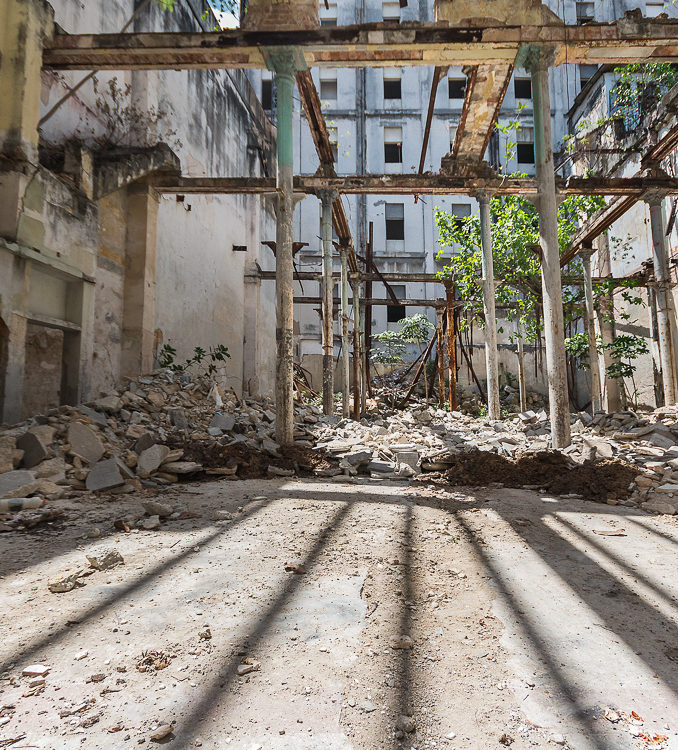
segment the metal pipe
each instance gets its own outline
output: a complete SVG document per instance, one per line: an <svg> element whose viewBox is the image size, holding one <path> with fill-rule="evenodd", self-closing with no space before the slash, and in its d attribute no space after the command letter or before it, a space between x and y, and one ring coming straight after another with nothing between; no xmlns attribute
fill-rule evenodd
<svg viewBox="0 0 678 750"><path fill-rule="evenodd" d="M436 308L437 324L437 367L438 373L439 407L443 408L445 401L445 387L444 364L444 322L445 310L441 307Z"/></svg>
<svg viewBox="0 0 678 750"><path fill-rule="evenodd" d="M321 191L317 194L321 201L322 263L322 321L323 383L323 413L331 416L334 412L334 337L333 304L334 281L332 271L332 205L336 194L332 191Z"/></svg>
<svg viewBox="0 0 678 750"><path fill-rule="evenodd" d="M601 375L601 385L604 410L610 413L618 412L621 407L621 395L619 383L616 379L607 376L607 369L612 363L612 357L608 348L603 348L602 357L598 358ZM599 297L599 303L600 311L597 317L598 329L603 345L611 344L615 337L614 303L612 293L605 293ZM597 239L598 258L600 267L603 272L610 270L610 260L609 239L607 233L603 233Z"/></svg>
<svg viewBox="0 0 678 750"><path fill-rule="evenodd" d="M350 374L350 358L348 332L349 319L348 272L348 248L340 246L341 268L341 335L342 357L342 416L347 419L350 415L349 404Z"/></svg>
<svg viewBox="0 0 678 750"><path fill-rule="evenodd" d="M294 342L293 323L294 308L293 301L293 216L294 210L293 187L293 94L295 69L293 55L286 56L280 55L275 68L275 78L277 93L276 111L277 117L277 139L276 143L277 165L276 182L277 190L276 241L277 245L276 260L276 332L277 350L276 373L276 440L282 445L291 445L294 440L293 361Z"/></svg>
<svg viewBox="0 0 678 750"><path fill-rule="evenodd" d="M591 268L591 257L593 253L593 248L587 248L580 252L583 264L584 285L589 352L589 359L591 378L591 400L593 413L602 410L602 396L597 343L596 345L595 317Z"/></svg>
<svg viewBox="0 0 678 750"><path fill-rule="evenodd" d="M447 325L448 363L448 373L449 405L450 411L455 411L458 405L457 400L457 388L456 341L456 329L454 313L455 303L455 290L454 285L450 282L446 282L446 303Z"/></svg>
<svg viewBox="0 0 678 750"><path fill-rule="evenodd" d="M657 327L659 342L659 351L662 374L664 400L666 406L676 404L676 366L672 344L670 295L669 286L669 275L666 250L666 244L663 214L663 195L658 193L652 193L645 199L649 206L653 247L653 257L656 288Z"/></svg>
<svg viewBox="0 0 678 750"><path fill-rule="evenodd" d="M497 326L495 304L495 289L491 231L490 197L485 191L476 195L480 205L481 243L482 251L482 281L485 324L485 349L487 384L488 416L490 420L501 420L497 343Z"/></svg>
<svg viewBox="0 0 678 750"><path fill-rule="evenodd" d="M552 446L554 448L564 448L571 444L570 420L564 336L564 323L557 220L557 202L552 145L551 116L548 61L543 50L534 50L530 63L532 79L536 167L538 187L537 206L539 215L540 237L542 252L542 288Z"/></svg>

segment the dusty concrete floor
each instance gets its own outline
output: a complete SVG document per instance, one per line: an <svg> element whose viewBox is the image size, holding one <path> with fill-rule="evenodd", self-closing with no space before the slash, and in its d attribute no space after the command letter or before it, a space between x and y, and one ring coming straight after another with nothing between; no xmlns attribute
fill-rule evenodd
<svg viewBox="0 0 678 750"><path fill-rule="evenodd" d="M65 527L0 536L2 615L0 742L26 735L11 748L125 748L156 745L149 737L158 723L175 722L174 733L162 743L174 748L312 749L552 747L595 748L678 747L677 528L634 510L505 489L468 492L375 483L357 484L310 481L227 481L169 489L166 500L200 516L165 523L160 531L115 532L112 525L135 501L129 495L73 508ZM86 565L85 552L111 544L123 554L126 565L85 578L86 585L65 594L49 594L46 580ZM37 662L50 667L44 688L33 695L22 669ZM171 655L169 667L141 672L135 667L152 649ZM399 715L412 715L417 730L405 734L395 728ZM260 663L260 669L239 678L236 668L248 658ZM410 636L412 649L392 649L393 637ZM217 509L235 514L231 522L213 520ZM284 570L286 563L305 565L305 575ZM595 531L624 529L625 536L598 535ZM103 531L101 539L84 538L95 526Z"/></svg>

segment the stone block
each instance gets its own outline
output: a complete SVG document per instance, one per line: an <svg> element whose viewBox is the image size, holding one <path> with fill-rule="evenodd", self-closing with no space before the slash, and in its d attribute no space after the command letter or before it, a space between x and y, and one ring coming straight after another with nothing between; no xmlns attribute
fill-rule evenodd
<svg viewBox="0 0 678 750"><path fill-rule="evenodd" d="M235 418L231 415L227 415L217 412L212 419L209 425L209 428L216 428L222 431L230 431L234 428L235 422Z"/></svg>
<svg viewBox="0 0 678 750"><path fill-rule="evenodd" d="M131 473L117 458L111 458L106 460L100 461L94 464L87 476L85 484L87 489L91 491L103 491L124 485L126 480Z"/></svg>
<svg viewBox="0 0 678 750"><path fill-rule="evenodd" d="M15 497L24 496L30 492L34 491L37 486L35 473L31 471L21 469L11 471L0 475L0 498Z"/></svg>
<svg viewBox="0 0 678 750"><path fill-rule="evenodd" d="M155 444L143 451L139 456L137 464L137 475L144 478L149 476L153 472L157 470L168 456L171 450L166 446L159 444Z"/></svg>
<svg viewBox="0 0 678 750"><path fill-rule="evenodd" d="M171 424L178 428L183 430L188 429L189 425L186 417L184 409L180 407L170 408L167 411Z"/></svg>
<svg viewBox="0 0 678 750"><path fill-rule="evenodd" d="M104 453L104 447L98 435L88 426L80 422L72 422L69 427L67 437L71 447L71 453L80 457L90 464L94 464L101 459Z"/></svg>
<svg viewBox="0 0 678 750"><path fill-rule="evenodd" d="M49 456L48 451L40 438L35 434L31 432L26 432L16 440L16 448L24 451L22 462L23 467L29 469L35 466Z"/></svg>

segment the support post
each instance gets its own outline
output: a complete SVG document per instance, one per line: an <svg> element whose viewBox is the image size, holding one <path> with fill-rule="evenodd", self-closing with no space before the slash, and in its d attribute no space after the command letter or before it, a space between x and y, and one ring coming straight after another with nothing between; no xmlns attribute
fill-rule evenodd
<svg viewBox="0 0 678 750"><path fill-rule="evenodd" d="M294 398L293 355L294 351L293 260L293 217L294 209L293 186L293 93L296 71L304 67L303 58L290 48L262 50L269 68L275 72L277 129L276 151L277 161L276 183L277 197L276 254L276 332L277 350L276 373L276 440L282 445L292 445L294 440Z"/></svg>
<svg viewBox="0 0 678 750"><path fill-rule="evenodd" d="M365 383L365 394L371 397L372 393L371 387L370 364L372 337L372 304L366 305L363 312L364 320L364 337L365 359L364 371ZM372 275L373 251L373 222L369 222L368 231L368 239L366 249L366 272ZM372 299L372 282L370 277L365 283L365 299ZM363 403L363 411L366 407Z"/></svg>
<svg viewBox="0 0 678 750"><path fill-rule="evenodd" d="M487 384L488 416L489 420L501 420L499 385L497 339L497 327L495 305L495 290L491 231L490 197L485 191L476 195L480 205L481 241L482 251L482 280L485 323L485 345Z"/></svg>
<svg viewBox="0 0 678 750"><path fill-rule="evenodd" d="M552 145L548 52L542 48L531 50L528 62L532 78L536 166L538 193L537 197L542 255L542 290L552 444L552 448L564 448L571 444L570 420L564 336L564 324L557 219L557 202Z"/></svg>
<svg viewBox="0 0 678 750"><path fill-rule="evenodd" d="M616 379L607 377L607 369L612 363L612 358L608 349L603 349L603 353L598 358L601 375L601 383L604 409L609 413L617 412L621 407L621 395L619 383ZM603 344L611 344L615 337L614 307L613 292L602 295L599 300L600 310L597 320L599 333ZM609 237L605 232L597 238L598 257L603 271L609 273L610 269Z"/></svg>
<svg viewBox="0 0 678 750"><path fill-rule="evenodd" d="M354 276L351 281L353 312L353 419L358 422L361 417L361 368L360 339L360 315L359 292L359 283L358 278Z"/></svg>
<svg viewBox="0 0 678 750"><path fill-rule="evenodd" d="M671 305L665 231L663 213L663 195L659 193L652 193L645 198L649 206L653 247L653 257L656 288L657 327L659 343L659 349L665 406L676 404L676 364L673 352L671 317Z"/></svg>
<svg viewBox="0 0 678 750"><path fill-rule="evenodd" d="M444 354L444 309L440 306L436 308L437 324L437 359L439 402L439 407L443 408L445 400Z"/></svg>
<svg viewBox="0 0 678 750"><path fill-rule="evenodd" d="M348 248L344 246L340 247L341 269L341 334L342 356L342 417L347 419L350 415L349 401L350 379L350 359L348 330L349 324L349 301L348 289L349 285L348 276Z"/></svg>
<svg viewBox="0 0 678 750"><path fill-rule="evenodd" d="M522 331L519 331L518 344L518 368L519 390L520 406L521 412L525 412L527 407L526 394L525 368L524 361L524 345Z"/></svg>
<svg viewBox="0 0 678 750"><path fill-rule="evenodd" d="M321 296L322 322L323 380L323 414L328 415L334 414L334 336L333 303L334 286L332 258L332 205L337 193L329 190L325 190L318 193L321 202L322 258L322 292Z"/></svg>
<svg viewBox="0 0 678 750"><path fill-rule="evenodd" d="M450 411L455 411L457 408L457 391L456 374L457 370L456 361L456 328L454 314L454 308L455 292L454 285L450 282L446 282L446 304L448 351L448 377L449 399Z"/></svg>
<svg viewBox="0 0 678 750"><path fill-rule="evenodd" d="M589 347L589 359L591 378L591 395L592 413L602 410L602 395L598 352L596 342L595 319L591 267L591 257L594 251L590 246L579 251L583 264L583 268L586 314L587 328Z"/></svg>

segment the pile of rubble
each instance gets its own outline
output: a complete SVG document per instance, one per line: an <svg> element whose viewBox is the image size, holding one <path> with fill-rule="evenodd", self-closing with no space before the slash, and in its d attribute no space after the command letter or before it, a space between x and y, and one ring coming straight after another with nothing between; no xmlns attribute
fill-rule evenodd
<svg viewBox="0 0 678 750"><path fill-rule="evenodd" d="M459 411L466 415L476 416L486 411L486 405L475 385L460 385L457 389ZM518 411L520 407L520 395L518 386L507 384L500 388L500 402L502 410L509 413ZM546 408L548 404L548 396L527 387L526 392L526 404L529 409L538 410Z"/></svg>
<svg viewBox="0 0 678 750"><path fill-rule="evenodd" d="M20 500L36 496L50 500L92 492L124 493L160 487L203 472L211 475L234 476L250 465L249 456L262 453L270 458L263 469L276 476L276 458L280 475L294 474L294 462L285 459L274 439L274 412L270 400L239 399L231 392L224 393L207 379L161 370L149 376L130 380L117 392L85 405L59 407L0 432L0 510L34 509L34 516L43 513L35 502ZM312 404L296 408L295 438L301 446L311 446L313 437L306 427L317 422L320 410ZM196 451L211 457L206 466L192 457Z"/></svg>
<svg viewBox="0 0 678 750"><path fill-rule="evenodd" d="M361 474L376 479L438 480L457 485L485 486L495 483L575 494L613 504L621 503L655 512L674 514L678 506L678 425L676 408L662 408L644 416L629 412L572 415L573 445L560 452L550 451L550 427L546 411L528 411L503 422L490 422L455 411L450 413L421 402L386 416L370 413L360 422L324 416L315 404L298 404L295 409L295 446L283 449L275 442L274 407L270 400L240 399L233 393L222 391L208 379L164 370L128 381L121 390L85 405L60 407L0 432L0 512L20 511L1 528L27 528L59 515L54 507L44 506L44 499L77 498L90 493L139 493L151 495L183 478L214 477L249 478L303 475L343 479ZM148 517L134 520L135 524L149 523ZM167 516L147 509L146 515Z"/></svg>
<svg viewBox="0 0 678 750"><path fill-rule="evenodd" d="M557 489L561 494L580 495L612 504L621 504L672 515L678 508L678 417L676 408L661 408L643 417L629 411L612 414L596 413L593 417L585 412L572 415L572 445L559 452L550 451L550 426L546 412L527 411L510 420L490 422L424 405L419 405L409 410L359 423L347 420L331 426L320 423L316 427L317 448L335 457L337 465L324 474L366 474L374 478L396 478L415 477L428 480L436 475L453 484L486 485L496 483L533 489Z"/></svg>

